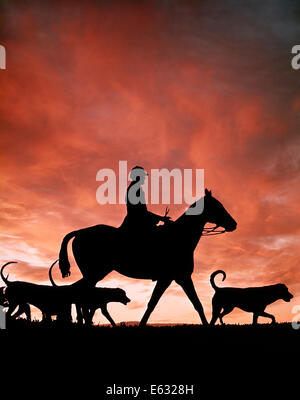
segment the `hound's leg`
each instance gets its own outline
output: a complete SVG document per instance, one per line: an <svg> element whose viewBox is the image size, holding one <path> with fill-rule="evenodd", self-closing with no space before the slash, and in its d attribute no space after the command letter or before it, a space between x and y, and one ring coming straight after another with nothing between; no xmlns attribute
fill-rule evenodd
<svg viewBox="0 0 300 400"><path fill-rule="evenodd" d="M186 294L192 303L199 315L203 325L208 325L207 319L206 319L202 305L198 297L193 284L191 277L187 277L176 281L183 289Z"/></svg>
<svg viewBox="0 0 300 400"><path fill-rule="evenodd" d="M44 310L43 312L42 310L42 322L44 323L48 323L52 322L51 314L49 312Z"/></svg>
<svg viewBox="0 0 300 400"><path fill-rule="evenodd" d="M8 312L7 310L6 317L9 318L13 319L15 318L13 314L12 316L13 313L16 309L18 305L19 304L15 304L11 302L9 305Z"/></svg>
<svg viewBox="0 0 300 400"><path fill-rule="evenodd" d="M62 323L72 323L72 313L71 315L72 308L72 304L70 303L66 303L68 304L64 304L60 307L60 311L57 316L57 320Z"/></svg>
<svg viewBox="0 0 300 400"><path fill-rule="evenodd" d="M157 281L157 283L155 287L150 300L148 304L147 309L140 323L140 326L145 326L150 316L157 304L159 300L165 291L169 286L171 284L172 280L160 280L162 281Z"/></svg>
<svg viewBox="0 0 300 400"><path fill-rule="evenodd" d="M82 305L81 308L83 317L86 325L91 325L92 323L93 312L91 315L90 308L86 305Z"/></svg>
<svg viewBox="0 0 300 400"><path fill-rule="evenodd" d="M23 314L22 306L20 305L19 305L17 313L16 311L15 314L14 314L10 316L14 319L16 319L22 314Z"/></svg>
<svg viewBox="0 0 300 400"><path fill-rule="evenodd" d="M24 313L25 314L28 321L30 322L31 320L31 315L30 308L29 304L25 303L24 304L20 304L18 310L13 316L14 319L18 318L18 317Z"/></svg>
<svg viewBox="0 0 300 400"><path fill-rule="evenodd" d="M76 309L77 317L77 323L81 325L83 324L83 317L81 305L80 305L76 303L75 305Z"/></svg>
<svg viewBox="0 0 300 400"><path fill-rule="evenodd" d="M253 313L253 325L257 325L258 318L259 314L255 313Z"/></svg>
<svg viewBox="0 0 300 400"><path fill-rule="evenodd" d="M231 306L227 306L227 307L225 306L223 310L219 316L220 321L222 325L224 325L223 318L223 317L231 312L233 312L231 311L235 308Z"/></svg>
<svg viewBox="0 0 300 400"><path fill-rule="evenodd" d="M270 314L265 312L262 312L258 315L269 318L272 320L272 324L275 324L276 322L276 321L274 316Z"/></svg>
<svg viewBox="0 0 300 400"><path fill-rule="evenodd" d="M26 304L24 304L23 312L25 313L26 317L28 322L31 322L31 311L30 306L27 302Z"/></svg>
<svg viewBox="0 0 300 400"><path fill-rule="evenodd" d="M222 305L218 304L217 302L213 300L212 303L212 318L210 322L210 325L214 325L219 317L220 320L221 309L222 311Z"/></svg>
<svg viewBox="0 0 300 400"><path fill-rule="evenodd" d="M103 306L101 308L102 313L107 319L111 324L114 327L116 327L116 324L110 315L107 309L107 305Z"/></svg>
<svg viewBox="0 0 300 400"><path fill-rule="evenodd" d="M97 309L96 307L91 307L93 308L89 308L89 312L90 324L92 324L92 321L95 313Z"/></svg>

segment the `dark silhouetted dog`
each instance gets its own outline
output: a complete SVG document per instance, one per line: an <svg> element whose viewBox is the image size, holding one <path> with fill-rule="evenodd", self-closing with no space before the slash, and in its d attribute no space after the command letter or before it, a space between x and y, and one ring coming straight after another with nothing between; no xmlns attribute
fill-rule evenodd
<svg viewBox="0 0 300 400"><path fill-rule="evenodd" d="M210 278L210 282L215 291L212 301L212 318L210 324L214 325L218 318L223 325L223 317L231 312L236 307L237 307L245 311L253 313L253 324L256 325L259 316L267 317L271 319L273 324L276 322L274 316L265 312L266 306L280 299L289 302L293 297L284 284L278 284L260 287L240 288L235 288L229 287L221 288L216 286L214 279L217 274L223 274L223 282L226 277L226 273L220 269L211 274Z"/></svg>
<svg viewBox="0 0 300 400"><path fill-rule="evenodd" d="M24 305L29 304L33 305L41 310L44 321L51 320L51 315L57 315L58 319L65 322L71 314L71 303L65 300L66 298L66 293L61 291L60 288L55 288L50 286L42 285L20 281L13 281L15 282L8 281L8 275L6 278L3 273L5 266L14 262L8 262L2 266L0 273L2 279L7 286L4 295L5 299L8 303L8 307L7 316L10 317L18 305L23 311Z"/></svg>
<svg viewBox="0 0 300 400"><path fill-rule="evenodd" d="M120 302L126 305L130 300L122 289L99 288L85 286L82 280L71 285L65 286L53 286L41 285L20 281L11 282L4 276L3 271L6 265L11 264L8 261L1 269L0 273L3 280L7 286L4 295L9 307L7 315L11 315L17 306L21 306L25 304L29 304L33 305L41 310L43 317L43 321L49 321L53 315L57 316L58 321L63 322L71 322L71 305L75 304L82 309L87 310L84 316L86 323L91 323L94 313L97 308L101 308L103 315L115 326L114 322L107 310L107 304L110 302ZM51 278L51 270L56 262L50 267L49 274L52 284L56 285Z"/></svg>
<svg viewBox="0 0 300 400"><path fill-rule="evenodd" d="M92 320L95 312L99 307L102 313L113 326L117 326L107 310L107 304L111 302L119 302L125 305L131 300L126 296L126 292L122 289L118 288L110 288L88 287L81 284L82 280L70 285L57 286L52 277L52 268L58 260L52 264L49 270L49 278L52 285L62 291L66 291L66 296L69 296L71 302L76 305L77 315L77 321L82 323L82 316L84 319L86 324L92 324Z"/></svg>
<svg viewBox="0 0 300 400"><path fill-rule="evenodd" d="M23 303L25 304L20 304L14 308L15 309L10 308L9 313L7 311L7 317L14 319L18 318L20 316L24 313L25 314L28 321L31 321L31 314L30 305L27 303ZM9 308L9 304L5 296L5 287L0 287L0 305L1 305L6 308L6 307ZM18 307L17 313L13 314L13 313L17 308Z"/></svg>
<svg viewBox="0 0 300 400"><path fill-rule="evenodd" d="M94 287L92 288L80 288L75 291L74 301L76 305L80 307L83 312L83 317L86 324L92 324L92 321L95 311L100 308L102 313L113 326L117 326L110 315L107 309L107 304L111 302L119 302L125 305L131 300L126 296L126 292L122 289L118 288L106 288Z"/></svg>

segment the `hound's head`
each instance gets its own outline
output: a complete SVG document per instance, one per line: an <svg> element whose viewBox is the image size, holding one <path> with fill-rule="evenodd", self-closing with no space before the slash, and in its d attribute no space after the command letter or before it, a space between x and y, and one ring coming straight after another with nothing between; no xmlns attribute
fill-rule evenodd
<svg viewBox="0 0 300 400"><path fill-rule="evenodd" d="M293 297L293 296L289 291L286 285L284 284L277 284L276 287L277 292L278 296L278 297L286 302L290 302L290 301Z"/></svg>
<svg viewBox="0 0 300 400"><path fill-rule="evenodd" d="M127 296L125 291L123 289L117 288L115 289L114 290L114 301L119 302L120 302L125 305L131 301Z"/></svg>

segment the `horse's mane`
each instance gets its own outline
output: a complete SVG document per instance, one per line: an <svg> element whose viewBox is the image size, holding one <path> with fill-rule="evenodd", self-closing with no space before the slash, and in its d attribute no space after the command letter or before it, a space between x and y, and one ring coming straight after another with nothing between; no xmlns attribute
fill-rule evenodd
<svg viewBox="0 0 300 400"><path fill-rule="evenodd" d="M200 217L204 209L204 201L205 197L202 197L188 207L174 222L175 223L180 223L192 216L196 217L196 216ZM193 214L191 211L189 214L189 210L192 210L197 207L197 203L199 207L202 208L202 204L203 204L203 208L202 212L198 214Z"/></svg>

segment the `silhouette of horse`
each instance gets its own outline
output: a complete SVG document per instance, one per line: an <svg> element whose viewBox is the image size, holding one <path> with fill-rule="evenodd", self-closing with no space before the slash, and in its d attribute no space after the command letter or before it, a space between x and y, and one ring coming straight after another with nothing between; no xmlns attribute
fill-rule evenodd
<svg viewBox="0 0 300 400"><path fill-rule="evenodd" d="M67 245L70 239L74 237L72 245L73 253L86 285L94 285L114 270L128 277L139 279L151 279L157 282L140 325L145 326L158 301L173 280L182 287L198 313L203 324L208 324L202 306L195 290L191 277L194 267L193 254L202 234L208 229L204 227L206 223L216 224L214 230L219 226L228 232L235 231L237 224L219 201L212 196L211 191L205 190L205 196L192 205L193 209L201 199L204 203L204 208L201 214L192 215L186 212L175 221L165 226L158 228L146 237L139 232L127 234L116 228L105 225L98 225L71 232L63 238L59 255L59 266L63 277L70 275L70 265L67 252Z"/></svg>

